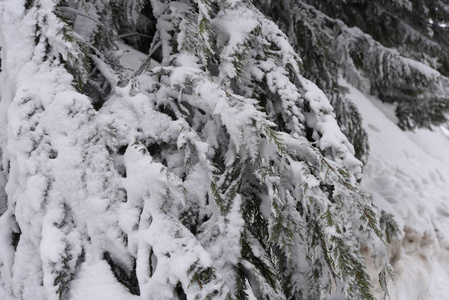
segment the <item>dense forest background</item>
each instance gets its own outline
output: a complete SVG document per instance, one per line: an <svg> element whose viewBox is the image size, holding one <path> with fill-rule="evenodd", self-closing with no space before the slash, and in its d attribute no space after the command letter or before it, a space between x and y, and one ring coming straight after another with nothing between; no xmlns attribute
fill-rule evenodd
<svg viewBox="0 0 449 300"><path fill-rule="evenodd" d="M0 4L0 298L11 299L394 299L437 299L437 290L449 275L436 266L449 262L447 185L445 179L449 172L449 157L441 153L449 144L445 136L449 101L449 3L445 0L338 1L262 0L4 0Z"/></svg>

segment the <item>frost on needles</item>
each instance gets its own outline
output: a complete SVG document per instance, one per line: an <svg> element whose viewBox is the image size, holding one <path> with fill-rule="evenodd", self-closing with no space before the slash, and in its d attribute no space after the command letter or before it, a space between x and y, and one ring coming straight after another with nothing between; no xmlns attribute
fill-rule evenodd
<svg viewBox="0 0 449 300"><path fill-rule="evenodd" d="M354 156L354 149L339 129L333 109L324 93L301 75L301 60L290 45L285 34L247 1L232 0L222 1L95 0L67 1L39 0L7 0L0 3L1 90L0 117L1 166L0 185L5 185L6 197L0 192L0 286L4 294L14 299L97 299L112 290L110 299L248 299L248 294L260 299L317 299L341 289L348 299L373 299L370 280L359 249L368 247L384 267L379 277L381 286L385 287L389 268L375 210L369 197L358 190L362 164ZM137 69L123 63L124 52L117 36L122 36L136 58L149 53Z"/></svg>

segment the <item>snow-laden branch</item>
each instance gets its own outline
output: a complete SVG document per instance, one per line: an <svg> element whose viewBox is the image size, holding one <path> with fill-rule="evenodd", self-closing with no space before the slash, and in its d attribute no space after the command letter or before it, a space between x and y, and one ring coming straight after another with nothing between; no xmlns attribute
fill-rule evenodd
<svg viewBox="0 0 449 300"><path fill-rule="evenodd" d="M97 23L101 24L102 23L98 20L88 15L70 7L58 7L58 10L64 13L69 13L81 16L89 19Z"/></svg>
<svg viewBox="0 0 449 300"><path fill-rule="evenodd" d="M117 38L122 39L130 37L138 36L147 38L151 39L154 37L149 35L136 32L131 33L123 34L117 36Z"/></svg>

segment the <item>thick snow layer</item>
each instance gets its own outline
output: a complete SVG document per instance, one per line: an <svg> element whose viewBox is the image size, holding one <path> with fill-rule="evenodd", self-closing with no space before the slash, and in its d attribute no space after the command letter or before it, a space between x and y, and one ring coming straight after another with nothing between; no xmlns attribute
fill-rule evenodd
<svg viewBox="0 0 449 300"><path fill-rule="evenodd" d="M74 291L71 298L73 300L135 300L141 297L131 295L124 286L117 282L116 278L110 273L110 268L106 262L101 261L91 265L82 267L77 279L74 281L72 290Z"/></svg>
<svg viewBox="0 0 449 300"><path fill-rule="evenodd" d="M413 132L405 132L399 129L394 122L393 106L382 104L378 99L364 94L342 81L341 84L349 88L348 96L358 107L363 117L363 124L368 133L371 150L368 162L364 168L363 188L373 196L374 202L378 208L394 215L401 231L398 241L390 246L391 263L395 271L396 283L389 286L392 299L402 300L425 299L446 299L449 292L449 225L449 139L439 127L432 130L417 130Z"/></svg>

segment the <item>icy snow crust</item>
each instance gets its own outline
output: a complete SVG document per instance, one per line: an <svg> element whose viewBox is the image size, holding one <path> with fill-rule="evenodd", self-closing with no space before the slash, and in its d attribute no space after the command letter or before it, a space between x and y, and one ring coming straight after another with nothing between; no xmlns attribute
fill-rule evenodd
<svg viewBox="0 0 449 300"><path fill-rule="evenodd" d="M401 231L398 241L392 244L389 249L392 265L395 270L396 284L390 283L390 292L393 299L401 300L420 299L446 299L449 292L449 218L448 189L449 167L449 137L439 128L434 128L434 131L420 130L413 132L401 131L390 116L393 107L382 104L378 99L364 94L342 81L342 85L350 89L348 96L358 107L363 117L363 125L369 134L370 152L369 160L364 168L362 187L372 194L376 205L381 209L393 214Z"/></svg>

